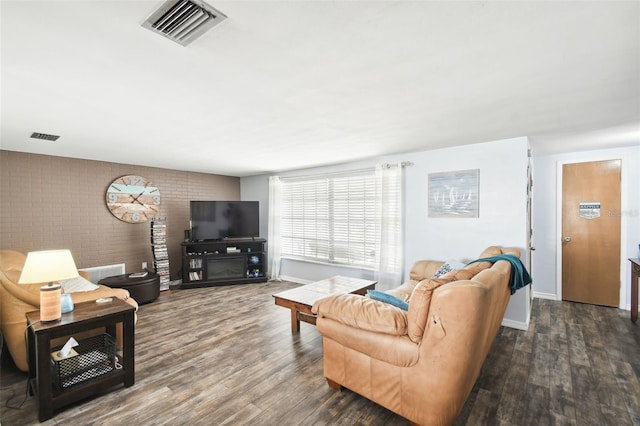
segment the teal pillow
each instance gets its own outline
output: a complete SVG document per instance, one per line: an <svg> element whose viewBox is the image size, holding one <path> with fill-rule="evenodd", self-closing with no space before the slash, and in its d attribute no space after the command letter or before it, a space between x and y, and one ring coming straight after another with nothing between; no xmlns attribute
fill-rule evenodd
<svg viewBox="0 0 640 426"><path fill-rule="evenodd" d="M408 311L408 303L396 297L384 292L375 290L368 290L367 293L370 298L376 300L393 305L405 311Z"/></svg>

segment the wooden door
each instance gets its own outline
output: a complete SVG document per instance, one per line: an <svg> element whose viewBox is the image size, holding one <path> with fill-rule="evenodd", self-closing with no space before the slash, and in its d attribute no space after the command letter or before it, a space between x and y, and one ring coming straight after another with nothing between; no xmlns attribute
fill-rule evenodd
<svg viewBox="0 0 640 426"><path fill-rule="evenodd" d="M616 160L569 164L563 165L562 200L562 298L565 300L617 307L619 303L620 279L620 221L621 217L620 198L621 160Z"/></svg>

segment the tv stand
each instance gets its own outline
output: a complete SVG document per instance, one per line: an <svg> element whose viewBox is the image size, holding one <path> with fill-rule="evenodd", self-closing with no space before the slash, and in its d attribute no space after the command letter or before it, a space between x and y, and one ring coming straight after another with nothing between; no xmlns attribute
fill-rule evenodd
<svg viewBox="0 0 640 426"><path fill-rule="evenodd" d="M228 238L223 240L209 241L194 241L182 243L182 283L179 288L193 288L213 286L267 282L267 262L265 250L266 239L257 238Z"/></svg>

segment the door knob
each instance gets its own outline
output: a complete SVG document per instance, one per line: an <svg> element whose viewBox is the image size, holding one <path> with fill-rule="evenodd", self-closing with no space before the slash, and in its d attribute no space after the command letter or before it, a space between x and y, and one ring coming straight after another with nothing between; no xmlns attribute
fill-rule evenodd
<svg viewBox="0 0 640 426"><path fill-rule="evenodd" d="M562 240L562 242L569 242L571 241L571 237L563 237Z"/></svg>

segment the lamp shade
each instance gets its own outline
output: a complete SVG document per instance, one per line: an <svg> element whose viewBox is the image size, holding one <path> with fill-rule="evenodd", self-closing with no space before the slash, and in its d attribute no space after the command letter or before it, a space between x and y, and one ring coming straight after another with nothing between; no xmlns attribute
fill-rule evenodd
<svg viewBox="0 0 640 426"><path fill-rule="evenodd" d="M29 252L25 261L21 275L18 281L19 284L50 283L40 288L40 320L44 322L55 321L61 318L61 286L52 282L76 277L79 275L73 258L69 250L51 250L47 251L39 251Z"/></svg>
<svg viewBox="0 0 640 426"><path fill-rule="evenodd" d="M27 284L52 282L77 277L79 274L70 250L49 250L47 251L36 251L28 253L21 275L18 281L19 284Z"/></svg>

